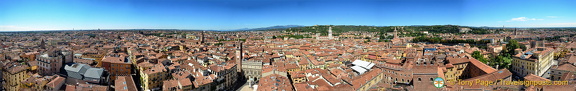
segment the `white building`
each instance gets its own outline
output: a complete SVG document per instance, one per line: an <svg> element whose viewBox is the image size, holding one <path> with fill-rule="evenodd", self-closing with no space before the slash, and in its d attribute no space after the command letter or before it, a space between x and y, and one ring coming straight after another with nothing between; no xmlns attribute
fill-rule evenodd
<svg viewBox="0 0 576 91"><path fill-rule="evenodd" d="M332 27L329 27L328 32L328 36L320 36L320 33L317 33L316 35L316 39L319 40L336 40L339 38L336 38L333 36Z"/></svg>

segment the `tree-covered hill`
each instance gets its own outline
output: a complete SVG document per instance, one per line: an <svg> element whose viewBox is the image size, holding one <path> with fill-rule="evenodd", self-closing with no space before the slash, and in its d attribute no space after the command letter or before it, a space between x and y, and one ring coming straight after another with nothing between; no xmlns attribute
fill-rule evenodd
<svg viewBox="0 0 576 91"><path fill-rule="evenodd" d="M310 26L294 28L290 28L285 30L287 32L306 32L317 33L321 33L321 35L327 35L328 31L328 27L331 26L334 33L339 33L351 31L356 31L377 32L393 32L395 26L364 26L342 25L319 25L317 26ZM454 25L434 25L432 26L401 26L399 27L404 27L404 30L398 29L399 32L414 33L418 33L422 31L427 31L430 33L459 33L459 29L462 28L471 28L469 27L460 26ZM486 30L488 29L476 28L472 28L471 27L472 31L468 33L483 34L490 33Z"/></svg>

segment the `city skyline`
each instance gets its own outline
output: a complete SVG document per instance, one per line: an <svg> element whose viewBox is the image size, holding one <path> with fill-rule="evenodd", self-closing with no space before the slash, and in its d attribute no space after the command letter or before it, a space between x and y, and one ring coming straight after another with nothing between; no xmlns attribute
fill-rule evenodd
<svg viewBox="0 0 576 91"><path fill-rule="evenodd" d="M281 25L301 25L305 26L318 25L353 25L386 26L433 25L449 25L501 27L576 27L576 13L569 11L575 8L576 1L563 0L541 1L521 1L517 0L497 1L446 0L434 1L417 0L401 1L394 0L374 1L326 1L322 0L308 1L225 1L178 1L136 1L132 0L120 1L44 1L28 0L18 1L0 0L0 31L58 30L107 29L184 29L207 30L230 30L248 28L257 28Z"/></svg>

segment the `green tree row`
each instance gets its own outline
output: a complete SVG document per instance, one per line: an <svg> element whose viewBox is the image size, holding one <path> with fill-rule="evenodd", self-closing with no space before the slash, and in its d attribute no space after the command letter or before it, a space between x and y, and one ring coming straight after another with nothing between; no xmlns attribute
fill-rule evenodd
<svg viewBox="0 0 576 91"><path fill-rule="evenodd" d="M320 26L315 26L299 27L286 29L285 31L290 32L304 32L319 33L323 36L326 36L328 32L329 27L332 27L332 30L334 34L352 31L358 31L375 32L379 32L384 33L389 32L393 32L395 26L363 26L341 25L322 25ZM462 28L462 26L452 25L435 25L431 26L401 26L405 28L402 29L397 27L397 31L408 32L405 34L400 34L400 36L412 36L412 37L424 35L419 32L422 31L427 31L430 33L459 33L460 28ZM480 34L484 34L491 33L486 30L488 29L478 28L470 28L472 29L471 33Z"/></svg>
<svg viewBox="0 0 576 91"><path fill-rule="evenodd" d="M285 37L297 39L308 38L313 38L308 35L304 36L306 35L281 35L279 36L273 36L272 39L280 38L284 38Z"/></svg>
<svg viewBox="0 0 576 91"><path fill-rule="evenodd" d="M420 36L422 37L417 37L412 40L412 42L422 42L437 43L454 44L461 43L478 44L485 44L490 42L491 41L485 40L477 40L479 41L473 40L456 40L458 39L450 40L444 40L440 37L432 37Z"/></svg>

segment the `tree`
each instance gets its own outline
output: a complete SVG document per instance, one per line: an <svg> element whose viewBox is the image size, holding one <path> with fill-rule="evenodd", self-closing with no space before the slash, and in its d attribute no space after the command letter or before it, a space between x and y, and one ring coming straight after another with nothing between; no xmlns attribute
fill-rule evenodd
<svg viewBox="0 0 576 91"><path fill-rule="evenodd" d="M510 63L511 65L512 59L509 57L507 57L500 55L498 56L493 60L494 64L490 65L494 67L498 66L499 69L508 68L510 68Z"/></svg>
<svg viewBox="0 0 576 91"><path fill-rule="evenodd" d="M524 45L520 45L520 48L524 51L528 48Z"/></svg>
<svg viewBox="0 0 576 91"><path fill-rule="evenodd" d="M476 58L477 59L482 57L481 53L479 52L481 51L475 51L472 53L472 57Z"/></svg>
<svg viewBox="0 0 576 91"><path fill-rule="evenodd" d="M213 44L219 46L224 44L222 43L215 43L217 44Z"/></svg>
<svg viewBox="0 0 576 91"><path fill-rule="evenodd" d="M472 57L484 63L487 63L489 61L487 60L486 60L483 56L480 51L475 51L472 53Z"/></svg>
<svg viewBox="0 0 576 91"><path fill-rule="evenodd" d="M508 44L506 45L506 49L503 50L500 55L497 56L489 60L486 61L490 61L486 64L493 67L497 67L498 65L498 69L509 68L510 68L510 63L511 65L512 60L511 56L514 55L515 49L521 48L521 49L525 50L526 48L525 46L518 43L518 41L514 40L510 40ZM476 51L471 55L476 58L477 55ZM481 61L483 59L478 59L477 57L477 59Z"/></svg>
<svg viewBox="0 0 576 91"><path fill-rule="evenodd" d="M506 45L506 49L505 49L501 52L501 56L502 55L505 57L511 58L512 55L515 55L515 49L516 49L520 48L524 50L527 48L523 45L521 45L515 40L510 40L508 44Z"/></svg>

